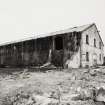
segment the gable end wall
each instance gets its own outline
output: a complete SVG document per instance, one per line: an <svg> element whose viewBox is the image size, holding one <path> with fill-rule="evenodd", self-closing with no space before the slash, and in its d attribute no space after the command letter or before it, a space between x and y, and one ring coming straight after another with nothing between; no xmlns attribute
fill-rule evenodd
<svg viewBox="0 0 105 105"><path fill-rule="evenodd" d="M82 32L82 36L81 49L81 56L82 60L81 58L82 67L91 66L98 65L102 65L103 63L104 54L103 47L104 47L102 43L102 41L100 37L97 29L95 25L92 26L88 29ZM89 52L89 61L86 61L86 52ZM89 44L86 44L86 35L90 36L89 37ZM94 39L96 39L96 47L94 47ZM99 42L101 42L101 50L99 47ZM101 55L101 61L100 58L100 53Z"/></svg>

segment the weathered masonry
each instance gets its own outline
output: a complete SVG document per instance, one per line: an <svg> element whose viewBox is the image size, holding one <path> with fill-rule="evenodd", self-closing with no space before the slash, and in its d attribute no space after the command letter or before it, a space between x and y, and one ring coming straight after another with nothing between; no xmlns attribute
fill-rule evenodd
<svg viewBox="0 0 105 105"><path fill-rule="evenodd" d="M89 66L102 65L103 63L104 53L103 49L104 45L95 24L88 24L90 25L85 25L77 27L70 28L65 30L55 32L43 35L39 35L38 37L34 37L26 39L20 41L12 42L0 45L0 66L4 67L9 66L32 66L37 67L35 66L41 67L45 66L43 65L51 64L57 67L70 68L74 68L85 67Z"/></svg>

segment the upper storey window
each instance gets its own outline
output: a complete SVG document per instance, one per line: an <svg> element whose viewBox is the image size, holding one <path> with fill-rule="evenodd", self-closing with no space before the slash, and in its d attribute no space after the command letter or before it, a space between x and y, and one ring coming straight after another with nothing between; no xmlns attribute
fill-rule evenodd
<svg viewBox="0 0 105 105"><path fill-rule="evenodd" d="M94 47L96 47L96 39L94 39Z"/></svg>
<svg viewBox="0 0 105 105"><path fill-rule="evenodd" d="M90 36L86 35L86 44L89 44L89 37Z"/></svg>
<svg viewBox="0 0 105 105"><path fill-rule="evenodd" d="M99 47L101 50L101 42L99 42Z"/></svg>

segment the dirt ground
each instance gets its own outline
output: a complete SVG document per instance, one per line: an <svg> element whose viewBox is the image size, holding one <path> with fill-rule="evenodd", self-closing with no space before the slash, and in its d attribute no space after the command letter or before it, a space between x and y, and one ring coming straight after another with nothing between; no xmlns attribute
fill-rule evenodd
<svg viewBox="0 0 105 105"><path fill-rule="evenodd" d="M102 88L105 89L105 67L99 67L99 68L79 69L66 69L59 71L61 70L51 70L44 72L34 72L36 71L31 72L27 69L25 69L22 71L13 70L15 71L13 72L9 72L9 70L7 68L6 71L8 70L8 72L4 72L5 69L1 69L0 76L0 105L104 105L104 103L99 104L97 101L95 104L94 99L93 90L96 89Z"/></svg>

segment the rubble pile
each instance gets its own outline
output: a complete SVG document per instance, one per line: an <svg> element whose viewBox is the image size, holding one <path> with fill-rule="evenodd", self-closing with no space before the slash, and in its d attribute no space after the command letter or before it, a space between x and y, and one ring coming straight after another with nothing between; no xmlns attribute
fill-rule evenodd
<svg viewBox="0 0 105 105"><path fill-rule="evenodd" d="M4 77L5 81L3 81L1 75L0 78L0 82L4 83L6 81L7 83L11 80L14 84L15 86L11 86L11 87L7 93L2 97L0 95L0 105L105 105L105 68L103 67L99 67L101 68L90 69L92 68L86 69L79 69L75 70L73 69L61 71L54 71L43 73L31 73L27 72L13 75L10 76ZM19 85L23 87L16 88L16 84L20 83L20 79L23 85ZM3 86L1 83L0 88L2 89L4 85L5 86L6 82ZM2 93L3 95L3 91L0 91ZM16 75L16 79L15 77Z"/></svg>

